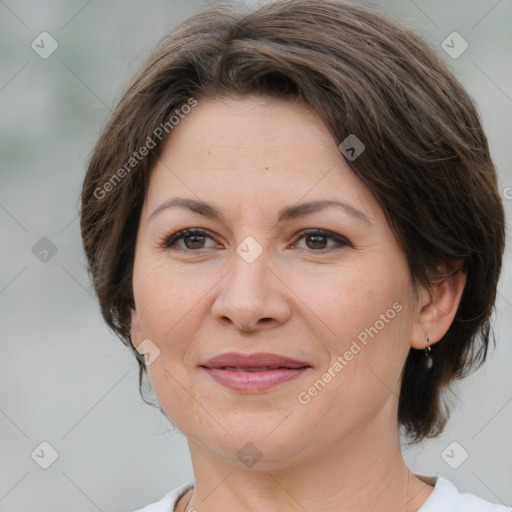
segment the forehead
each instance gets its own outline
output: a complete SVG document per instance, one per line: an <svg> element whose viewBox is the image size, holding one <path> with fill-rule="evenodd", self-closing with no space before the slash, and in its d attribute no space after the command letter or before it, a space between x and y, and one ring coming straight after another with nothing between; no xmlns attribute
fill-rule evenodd
<svg viewBox="0 0 512 512"><path fill-rule="evenodd" d="M171 192L190 195L206 200L214 195L221 204L237 202L241 207L245 201L258 200L259 206L291 204L303 198L308 200L348 198L360 206L365 202L367 210L375 208L373 196L346 163L338 148L337 143L317 114L301 102L252 96L250 97L199 101L196 107L175 126L166 142L159 160L152 173L147 200L153 205L159 201L166 200ZM376 212L368 211L370 216Z"/></svg>
<svg viewBox="0 0 512 512"><path fill-rule="evenodd" d="M275 160L281 153L284 157L291 158L291 152L307 145L310 156L304 151L295 154L296 159L311 160L315 154L331 152L338 158L337 145L318 115L302 102L290 99L280 99L256 96L250 96L241 98L228 98L199 100L197 106L181 120L172 132L165 149L177 154L180 148L188 152L189 157L212 152L220 159L224 154L230 162L245 159L247 154L254 158L272 153Z"/></svg>

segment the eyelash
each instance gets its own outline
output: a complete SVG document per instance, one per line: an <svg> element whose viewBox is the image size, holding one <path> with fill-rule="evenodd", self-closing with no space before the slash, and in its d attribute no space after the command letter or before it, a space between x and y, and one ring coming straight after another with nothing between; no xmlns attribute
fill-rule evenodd
<svg viewBox="0 0 512 512"><path fill-rule="evenodd" d="M180 231L172 235L164 237L159 243L159 247L170 250L178 250L186 252L198 252L205 249L185 249L172 247L180 240L196 235L205 236L209 238L212 238L205 229L189 228ZM345 246L352 247L351 243L346 239L331 232L319 229L310 229L308 230L303 230L297 234L297 241L298 241L308 236L320 236L326 239L330 239L336 241L339 249ZM318 250L310 249L305 249L318 253L333 251L333 247Z"/></svg>

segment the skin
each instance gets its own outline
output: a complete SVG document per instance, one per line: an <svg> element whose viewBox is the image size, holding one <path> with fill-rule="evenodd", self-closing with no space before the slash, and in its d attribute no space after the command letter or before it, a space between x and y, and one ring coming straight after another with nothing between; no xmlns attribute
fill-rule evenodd
<svg viewBox="0 0 512 512"><path fill-rule="evenodd" d="M405 256L373 195L348 167L335 141L318 116L302 103L254 96L201 101L172 131L152 175L141 215L136 245L133 279L135 309L132 313L132 343L139 349L148 338L160 353L148 367L149 380L166 415L188 438L195 479L194 489L179 501L176 511L191 510L207 512L231 510L264 511L418 511L434 488L408 472L401 453L397 417L401 371L410 348L423 349L427 333L431 344L442 338L454 318L466 278L461 272L434 289L413 288ZM312 367L303 375L264 392L250 394L232 391L215 382L199 365L217 354L228 352L269 352L307 361ZM352 358L308 404L301 404L296 397L316 382L351 345L353 340L397 303L402 309ZM340 208L329 208L298 218L277 222L278 211L288 205L326 199L345 201L364 214L368 223ZM151 215L162 203L177 196L206 201L220 210L223 220L209 218L185 208L171 207ZM235 250L250 235L263 249L254 262L248 263ZM250 469L236 455L247 442L255 444L262 458ZM170 247L163 247L161 241L186 228L202 228L206 236L183 238ZM347 240L348 244L329 237L297 236L303 229L322 229ZM408 504L404 505L408 478Z"/></svg>

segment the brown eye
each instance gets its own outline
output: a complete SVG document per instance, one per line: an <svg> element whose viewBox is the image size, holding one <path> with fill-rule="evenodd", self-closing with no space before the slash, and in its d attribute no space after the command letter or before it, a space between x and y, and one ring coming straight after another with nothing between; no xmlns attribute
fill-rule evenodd
<svg viewBox="0 0 512 512"><path fill-rule="evenodd" d="M298 240L306 239L306 249L317 251L323 251L335 248L340 248L344 246L350 246L350 242L339 236L329 232L321 230L312 230L300 232ZM328 245L329 241L333 242L329 247Z"/></svg>
<svg viewBox="0 0 512 512"><path fill-rule="evenodd" d="M196 249L203 248L204 242L204 235L199 235L195 234L193 235L189 235L182 238L184 241L186 247L190 249ZM189 243L186 242L188 241Z"/></svg>
<svg viewBox="0 0 512 512"><path fill-rule="evenodd" d="M178 232L164 239L163 243L161 245L167 249L173 250L175 249L185 251L189 250L191 251L209 248L205 246L207 239L213 240L204 230L196 229L187 229ZM182 244L178 243L182 241L184 242Z"/></svg>

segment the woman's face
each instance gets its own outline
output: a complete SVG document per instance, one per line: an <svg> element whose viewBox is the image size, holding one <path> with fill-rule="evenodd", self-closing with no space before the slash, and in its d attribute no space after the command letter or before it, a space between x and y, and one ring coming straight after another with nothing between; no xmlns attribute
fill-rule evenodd
<svg viewBox="0 0 512 512"><path fill-rule="evenodd" d="M195 108L175 126L154 170L141 216L136 247L133 282L136 309L132 317L132 343L150 354L147 369L153 389L166 415L190 440L218 456L247 465L245 456L261 457L258 468L269 468L310 459L337 448L343 451L362 429L375 432L379 441L397 431L396 413L402 368L410 347L411 333L417 327L420 307L414 297L407 262L375 198L346 164L336 142L317 116L302 104L267 98L248 97L218 101L199 101ZM265 357L243 362L225 359L211 364L210 359L228 353L247 355L270 354L295 360L297 364Z"/></svg>

